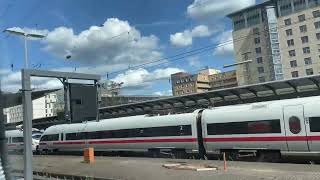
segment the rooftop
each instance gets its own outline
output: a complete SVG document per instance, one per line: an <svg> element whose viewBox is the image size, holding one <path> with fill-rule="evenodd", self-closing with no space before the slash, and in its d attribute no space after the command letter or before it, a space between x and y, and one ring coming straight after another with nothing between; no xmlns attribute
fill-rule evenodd
<svg viewBox="0 0 320 180"><path fill-rule="evenodd" d="M235 15L243 12L258 8L263 7L267 5L272 5L273 0L267 0L267 1L257 4L253 5L237 11L231 13L226 15L226 16L230 18Z"/></svg>

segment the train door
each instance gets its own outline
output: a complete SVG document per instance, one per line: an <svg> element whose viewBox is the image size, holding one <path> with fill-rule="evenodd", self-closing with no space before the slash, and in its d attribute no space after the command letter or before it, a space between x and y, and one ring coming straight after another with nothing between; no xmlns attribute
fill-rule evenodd
<svg viewBox="0 0 320 180"><path fill-rule="evenodd" d="M292 106L285 106L283 110L284 114L285 129L286 133L286 138L289 151L309 151L308 143L307 139L306 124L304 116L304 109L303 105L294 105Z"/></svg>

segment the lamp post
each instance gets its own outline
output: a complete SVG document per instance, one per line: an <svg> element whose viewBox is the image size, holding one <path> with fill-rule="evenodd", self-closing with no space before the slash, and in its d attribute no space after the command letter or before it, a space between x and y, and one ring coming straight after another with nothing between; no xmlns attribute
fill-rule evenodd
<svg viewBox="0 0 320 180"><path fill-rule="evenodd" d="M28 33L24 31L19 31L11 28L3 31L4 32L24 37L25 60L24 70L23 68L21 72L22 74L22 83L23 101L24 105L23 106L23 117L24 115L23 125L24 131L23 129L24 143L24 178L27 180L32 180L33 178L32 161L32 154L33 156L32 149L32 104L27 106L27 102L32 102L31 97L31 91L32 91L30 87L30 79L29 81L24 78L25 72L28 68L27 44L27 40L30 36L32 38L36 38L40 39L46 36L40 34Z"/></svg>
<svg viewBox="0 0 320 180"><path fill-rule="evenodd" d="M8 29L6 29L2 32L4 32L20 36L23 36L24 38L24 43L25 59L25 63L24 68L28 69L28 57L27 44L27 40L29 37L34 38L40 39L45 37L45 35L33 33L28 33L24 31L20 31L10 28Z"/></svg>

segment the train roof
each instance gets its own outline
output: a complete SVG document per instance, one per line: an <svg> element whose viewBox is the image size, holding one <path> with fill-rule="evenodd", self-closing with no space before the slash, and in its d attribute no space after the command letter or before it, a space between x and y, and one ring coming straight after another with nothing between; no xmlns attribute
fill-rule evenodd
<svg viewBox="0 0 320 180"><path fill-rule="evenodd" d="M290 99L276 100L271 101L257 102L245 104L232 105L228 106L223 106L215 107L209 110L225 110L232 109L236 110L243 109L262 108L271 108L276 106L291 105L301 104L301 105L305 104L316 103L320 103L320 96L315 96L311 97L307 97Z"/></svg>
<svg viewBox="0 0 320 180"><path fill-rule="evenodd" d="M9 130L5 132L5 136L8 137L22 137L23 135L23 131L21 130Z"/></svg>
<svg viewBox="0 0 320 180"><path fill-rule="evenodd" d="M128 117L109 119L100 120L99 122L93 121L88 122L84 123L66 124L57 125L49 127L45 130L44 134L51 134L67 132L96 131L106 129L126 129L132 126L136 128L159 126L160 123L162 127L163 126L184 125L190 124L197 115L197 113L187 113L183 114L168 115L158 116L152 116L144 115Z"/></svg>

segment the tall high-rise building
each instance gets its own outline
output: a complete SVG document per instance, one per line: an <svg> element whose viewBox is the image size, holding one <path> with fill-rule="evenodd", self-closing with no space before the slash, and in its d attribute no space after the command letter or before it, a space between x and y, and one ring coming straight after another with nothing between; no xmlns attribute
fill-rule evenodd
<svg viewBox="0 0 320 180"><path fill-rule="evenodd" d="M272 1L276 4L278 15L278 25L280 41L280 46L283 65L284 75L285 79L291 78L311 75L319 73L320 69L320 0L278 0L276 1Z"/></svg>
<svg viewBox="0 0 320 180"><path fill-rule="evenodd" d="M311 75L319 73L320 69L320 0L271 0L240 10L227 16L232 19L233 27L233 37L236 62L239 64L237 68L237 77L240 85L249 84L265 81L279 80Z"/></svg>
<svg viewBox="0 0 320 180"><path fill-rule="evenodd" d="M257 5L251 6L228 15L228 17L232 19L233 25L233 35L234 51L237 64L236 71L237 69L237 77L239 85L250 84L267 81L278 80L283 79L283 72L279 42L277 23L276 9L272 1L267 1Z"/></svg>

